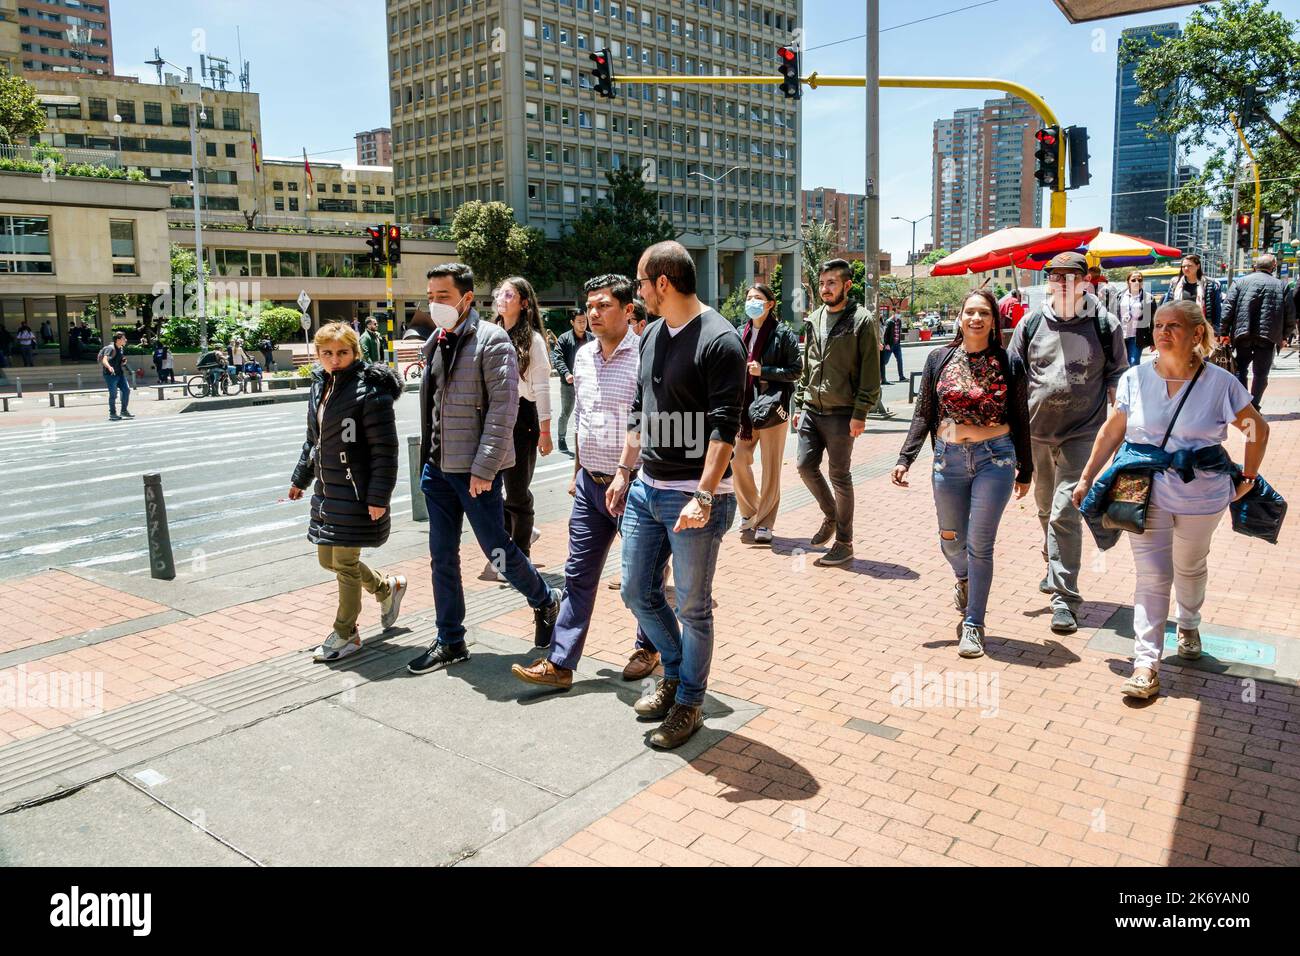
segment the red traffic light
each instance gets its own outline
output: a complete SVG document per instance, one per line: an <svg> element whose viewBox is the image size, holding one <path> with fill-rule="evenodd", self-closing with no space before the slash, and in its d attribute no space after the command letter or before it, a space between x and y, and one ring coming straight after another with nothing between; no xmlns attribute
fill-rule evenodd
<svg viewBox="0 0 1300 956"><path fill-rule="evenodd" d="M388 234L390 239L395 239L400 238L400 227L392 226L389 230Z"/></svg>
<svg viewBox="0 0 1300 956"><path fill-rule="evenodd" d="M796 54L794 50L782 46L778 51L778 55L787 62L792 61L796 58Z"/></svg>
<svg viewBox="0 0 1300 956"><path fill-rule="evenodd" d="M605 65L606 61L603 56L598 55L594 58L597 65L601 66Z"/></svg>
<svg viewBox="0 0 1300 956"><path fill-rule="evenodd" d="M1243 214L1238 217L1238 226L1243 227L1248 226L1251 221L1251 216Z"/></svg>
<svg viewBox="0 0 1300 956"><path fill-rule="evenodd" d="M1037 141L1049 146L1055 145L1057 137L1045 129L1040 129L1036 134Z"/></svg>

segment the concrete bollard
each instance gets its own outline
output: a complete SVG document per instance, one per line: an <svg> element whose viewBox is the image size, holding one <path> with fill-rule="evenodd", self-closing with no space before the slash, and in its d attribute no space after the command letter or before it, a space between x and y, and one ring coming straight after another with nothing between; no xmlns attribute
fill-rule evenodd
<svg viewBox="0 0 1300 956"><path fill-rule="evenodd" d="M83 384L82 373L79 372L76 374L77 388L79 390L83 388Z"/></svg>
<svg viewBox="0 0 1300 956"><path fill-rule="evenodd" d="M146 512L146 528L151 577L155 579L173 580L176 575L168 525L165 502L161 481L161 475L157 473L143 475Z"/></svg>
<svg viewBox="0 0 1300 956"><path fill-rule="evenodd" d="M420 436L410 435L408 439L408 469L410 477L412 512L412 520L419 522L428 521L429 517L423 492L420 487L423 468L419 453L420 449Z"/></svg>
<svg viewBox="0 0 1300 956"><path fill-rule="evenodd" d="M20 377L16 381L16 398L23 398L22 383Z"/></svg>

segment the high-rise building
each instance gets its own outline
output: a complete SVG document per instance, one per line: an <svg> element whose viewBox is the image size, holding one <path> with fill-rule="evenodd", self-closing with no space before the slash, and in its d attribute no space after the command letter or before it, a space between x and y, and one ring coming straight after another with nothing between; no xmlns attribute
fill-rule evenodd
<svg viewBox="0 0 1300 956"><path fill-rule="evenodd" d="M777 48L790 41L800 22L800 0L670 0L540 3L536 0L487 0L474 4L421 0L387 0L394 179L399 220L447 224L466 200L502 200L514 209L517 218L555 238L584 208L605 196L607 170L639 170L684 244L698 259L701 297L713 304L731 288L751 280L755 255L782 253L788 275L795 271L799 176L796 105L772 85L681 86L619 83L619 75L775 73ZM610 49L617 97L603 100L590 87L591 53L604 48ZM719 240L716 268L709 268L714 223ZM719 177L715 211L712 186L703 176Z"/></svg>
<svg viewBox="0 0 1300 956"><path fill-rule="evenodd" d="M392 136L391 129L384 127L355 134L357 157L356 161L358 165L367 166L392 166Z"/></svg>
<svg viewBox="0 0 1300 956"><path fill-rule="evenodd" d="M22 71L22 36L18 19L17 6L18 0L0 0L0 66L13 75Z"/></svg>
<svg viewBox="0 0 1300 956"><path fill-rule="evenodd" d="M865 195L841 193L834 189L823 187L801 190L801 219L804 224L820 221L830 221L836 228L838 235L838 244L835 254L841 258L863 260L865 246Z"/></svg>
<svg viewBox="0 0 1300 956"><path fill-rule="evenodd" d="M1167 214L1161 218L1169 219L1171 233L1170 240L1171 244L1182 249L1187 249L1200 243L1201 236L1203 209L1199 207L1189 212L1171 216ZM1197 166L1186 163L1177 165L1175 187L1179 189L1200 176L1200 170ZM1154 227L1160 223L1152 223Z"/></svg>
<svg viewBox="0 0 1300 956"><path fill-rule="evenodd" d="M957 249L994 230L1014 226L1039 226L1042 222L1042 199L1032 174L1039 119L1027 103L1013 96L986 101L982 108L957 109L952 118L937 120L934 126L933 201L934 244L938 248Z"/></svg>
<svg viewBox="0 0 1300 956"><path fill-rule="evenodd" d="M1167 243L1173 242L1171 225L1153 220L1171 220L1165 203L1176 186L1178 145L1175 139L1140 128L1139 124L1154 122L1157 116L1156 105L1137 105L1140 88L1135 77L1136 63L1122 64L1117 62L1113 178L1110 228L1112 232L1155 239ZM1125 29L1122 38L1139 37L1149 45L1155 45L1180 34L1180 27L1173 23Z"/></svg>
<svg viewBox="0 0 1300 956"><path fill-rule="evenodd" d="M70 72L112 75L114 71L109 0L25 0L21 5L14 5L20 35L21 67L26 72Z"/></svg>

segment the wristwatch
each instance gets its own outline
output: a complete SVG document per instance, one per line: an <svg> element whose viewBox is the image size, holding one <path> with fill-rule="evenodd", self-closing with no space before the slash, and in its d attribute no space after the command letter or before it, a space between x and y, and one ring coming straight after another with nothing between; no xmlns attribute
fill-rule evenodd
<svg viewBox="0 0 1300 956"><path fill-rule="evenodd" d="M712 493L702 490L696 490L693 494L694 499L700 503L702 507L709 508L713 504L714 498Z"/></svg>

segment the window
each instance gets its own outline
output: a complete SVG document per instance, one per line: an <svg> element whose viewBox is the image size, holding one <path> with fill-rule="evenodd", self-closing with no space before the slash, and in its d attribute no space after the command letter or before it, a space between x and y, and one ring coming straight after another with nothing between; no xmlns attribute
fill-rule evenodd
<svg viewBox="0 0 1300 956"><path fill-rule="evenodd" d="M207 156L214 157L217 155L216 143L208 142L205 145L205 151Z"/></svg>
<svg viewBox="0 0 1300 956"><path fill-rule="evenodd" d="M49 218L33 216L0 216L0 273L53 273L53 264L50 252Z"/></svg>
<svg viewBox="0 0 1300 956"><path fill-rule="evenodd" d="M288 190L291 192L298 192L299 184L295 181L289 181L288 184Z"/></svg>
<svg viewBox="0 0 1300 956"><path fill-rule="evenodd" d="M108 120L109 118L106 99L93 97L88 99L89 119L94 120Z"/></svg>
<svg viewBox="0 0 1300 956"><path fill-rule="evenodd" d="M283 181L273 181L273 191L284 191L284 186Z"/></svg>
<svg viewBox="0 0 1300 956"><path fill-rule="evenodd" d="M285 211L285 202L284 197L274 197L273 203L275 211Z"/></svg>
<svg viewBox="0 0 1300 956"><path fill-rule="evenodd" d="M526 79L536 80L538 76L537 65L535 61L529 60L524 60L524 71Z"/></svg>
<svg viewBox="0 0 1300 956"><path fill-rule="evenodd" d="M190 122L190 116L188 107L184 104L172 104L171 109L171 125L176 126L189 126Z"/></svg>
<svg viewBox="0 0 1300 956"><path fill-rule="evenodd" d="M530 39L535 39L537 35L537 24L536 20L529 18L525 18L523 22L524 36Z"/></svg>
<svg viewBox="0 0 1300 956"><path fill-rule="evenodd" d="M228 158L236 158L236 144L232 143L227 143L225 146L225 156Z"/></svg>
<svg viewBox="0 0 1300 956"><path fill-rule="evenodd" d="M223 108L223 128L229 130L236 130L240 129L240 117L239 110L234 108Z"/></svg>
<svg viewBox="0 0 1300 956"><path fill-rule="evenodd" d="M163 125L161 104L156 102L146 102L144 105L144 123L147 125Z"/></svg>
<svg viewBox="0 0 1300 956"><path fill-rule="evenodd" d="M299 201L297 197L289 197L289 211L299 211ZM297 184L291 184L292 187Z"/></svg>
<svg viewBox="0 0 1300 956"><path fill-rule="evenodd" d="M117 115L121 115L121 122L136 123L136 103L132 100L119 100L116 101L116 107Z"/></svg>

